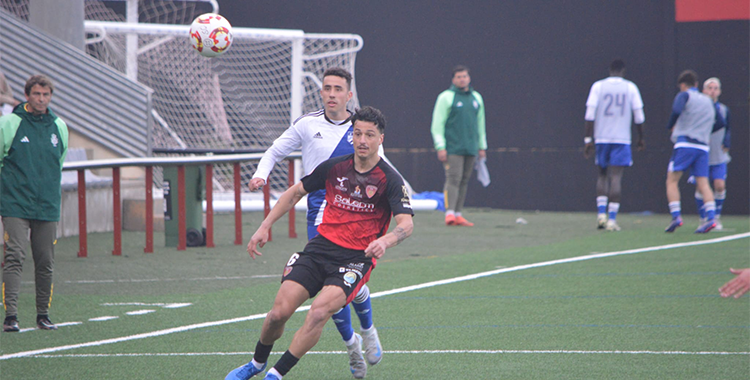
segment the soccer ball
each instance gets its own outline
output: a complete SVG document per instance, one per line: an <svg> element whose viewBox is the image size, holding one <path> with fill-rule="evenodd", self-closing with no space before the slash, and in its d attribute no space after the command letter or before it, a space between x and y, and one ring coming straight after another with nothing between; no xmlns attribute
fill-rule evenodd
<svg viewBox="0 0 750 380"><path fill-rule="evenodd" d="M206 57L214 57L220 55L225 52L230 48L233 39L231 26L227 19L220 15L211 13L207 13L199 16L192 22L190 29L190 41L193 48L200 54Z"/></svg>

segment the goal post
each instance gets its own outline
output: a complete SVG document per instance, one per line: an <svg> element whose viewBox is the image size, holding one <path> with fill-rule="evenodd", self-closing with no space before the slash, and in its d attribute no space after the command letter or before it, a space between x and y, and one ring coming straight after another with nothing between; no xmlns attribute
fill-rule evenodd
<svg viewBox="0 0 750 380"><path fill-rule="evenodd" d="M137 36L138 81L154 90L153 100L155 120L151 147L159 148L265 149L299 116L323 107L319 94L323 71L330 67L340 66L355 74L356 53L363 47L362 37L352 34L307 34L300 30L288 30L233 27L233 44L224 54L215 58L207 58L199 55L190 47L188 25L133 23L105 21L85 21L85 29L89 37L88 53L122 72L127 73L127 36ZM215 176L220 191L233 189L231 168L216 167ZM278 165L268 180L275 190L286 188L286 168ZM243 167L243 180L249 180L257 163L249 163ZM356 80L352 82L354 96L348 107L353 109L359 106L356 91Z"/></svg>

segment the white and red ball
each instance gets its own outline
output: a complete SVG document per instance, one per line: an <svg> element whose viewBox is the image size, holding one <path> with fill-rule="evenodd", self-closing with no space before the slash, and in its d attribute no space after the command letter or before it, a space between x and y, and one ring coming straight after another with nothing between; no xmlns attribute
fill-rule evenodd
<svg viewBox="0 0 750 380"><path fill-rule="evenodd" d="M198 16L192 23L190 29L190 41L193 48L200 54L206 57L214 57L220 55L228 50L233 42L232 29L231 25L226 18L220 15L212 13L208 13Z"/></svg>

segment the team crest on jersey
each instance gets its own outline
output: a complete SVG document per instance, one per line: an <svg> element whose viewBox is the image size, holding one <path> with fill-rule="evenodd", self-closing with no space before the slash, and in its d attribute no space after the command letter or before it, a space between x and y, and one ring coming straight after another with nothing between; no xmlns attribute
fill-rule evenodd
<svg viewBox="0 0 750 380"><path fill-rule="evenodd" d="M360 186L357 185L355 188L354 192L350 195L357 198L361 198L362 197L361 192Z"/></svg>
<svg viewBox="0 0 750 380"><path fill-rule="evenodd" d="M366 193L368 197L368 198L372 198L376 193L378 188L374 185L369 185L367 186L366 187Z"/></svg>
<svg viewBox="0 0 750 380"><path fill-rule="evenodd" d="M353 145L353 133L352 131L348 131L347 134L347 141L349 145Z"/></svg>
<svg viewBox="0 0 750 380"><path fill-rule="evenodd" d="M474 108L477 109L479 108L479 104L478 101L474 100L473 103Z"/></svg>
<svg viewBox="0 0 750 380"><path fill-rule="evenodd" d="M289 274L290 274L293 269L294 268L290 266L286 266L288 267L285 267L283 273L283 277L285 277Z"/></svg>
<svg viewBox="0 0 750 380"><path fill-rule="evenodd" d="M56 134L52 134L51 137L51 142L53 146L53 147L57 147L59 140Z"/></svg>
<svg viewBox="0 0 750 380"><path fill-rule="evenodd" d="M348 180L348 177L337 177L337 181L339 182L339 185L335 186L335 188L341 191L347 191L347 189L345 185L344 186L344 182Z"/></svg>
<svg viewBox="0 0 750 380"><path fill-rule="evenodd" d="M463 107L463 103L460 101L459 100L456 104L456 107Z"/></svg>

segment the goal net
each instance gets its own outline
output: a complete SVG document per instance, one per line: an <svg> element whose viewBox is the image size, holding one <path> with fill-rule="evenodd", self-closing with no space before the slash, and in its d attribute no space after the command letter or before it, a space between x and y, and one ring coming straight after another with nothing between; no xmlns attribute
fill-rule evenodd
<svg viewBox="0 0 750 380"><path fill-rule="evenodd" d="M280 30L233 27L233 46L218 58L203 58L191 48L188 37L189 24L199 14L216 11L214 1L138 1L138 24L126 23L125 1L93 1L85 0L86 49L89 54L135 80L153 89L153 120L149 146L153 149L162 148L249 149L265 150L300 115L323 107L319 94L322 75L327 68L337 66L345 68L354 75L356 54L362 48L362 39L355 34L307 34L299 30ZM217 191L233 190L233 167L220 165L213 169ZM23 19L28 19L28 0L0 0L0 6ZM287 165L278 165L268 180L275 191L287 188ZM242 183L247 183L258 164L250 162L242 166ZM355 80L352 89L355 95L348 108L358 107Z"/></svg>

